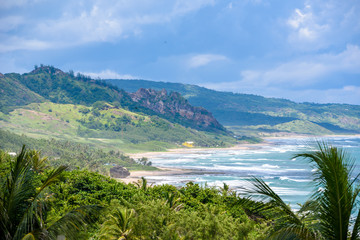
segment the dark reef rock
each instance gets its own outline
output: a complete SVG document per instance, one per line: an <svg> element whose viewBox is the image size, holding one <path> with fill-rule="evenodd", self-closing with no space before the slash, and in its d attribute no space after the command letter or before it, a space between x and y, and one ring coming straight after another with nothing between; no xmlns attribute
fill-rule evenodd
<svg viewBox="0 0 360 240"><path fill-rule="evenodd" d="M129 176L130 176L130 172L124 167L119 166L115 166L110 169L110 176L113 178L125 178Z"/></svg>

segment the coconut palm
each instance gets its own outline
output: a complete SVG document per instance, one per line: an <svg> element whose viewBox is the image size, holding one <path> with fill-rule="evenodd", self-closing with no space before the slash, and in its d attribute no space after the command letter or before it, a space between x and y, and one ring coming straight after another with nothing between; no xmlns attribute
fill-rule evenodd
<svg viewBox="0 0 360 240"><path fill-rule="evenodd" d="M92 220L94 216L101 208L97 206L88 206L73 210L57 221L50 224L46 222L47 210L44 198L45 190L57 180L60 175L67 167L61 166L51 171L45 180L41 182L37 169L42 164L33 165L37 160L33 161L32 157L34 153L33 151L27 151L24 146L19 154L14 161L10 163L9 173L0 179L0 239L12 240L13 239L56 239L56 236L63 235L70 239L84 226Z"/></svg>
<svg viewBox="0 0 360 240"><path fill-rule="evenodd" d="M102 225L100 230L100 234L99 238L101 239L112 240L123 240L128 239L128 238L132 231L131 225L131 221L134 216L135 212L133 209L128 209L121 207L116 207L107 217L108 219Z"/></svg>
<svg viewBox="0 0 360 240"><path fill-rule="evenodd" d="M344 240L348 239L353 240L360 239L360 212L358 204L360 189L358 182L358 176L353 176L354 164L354 160L350 158L348 154L341 149L336 147L330 146L324 143L318 143L318 151L298 154L294 157L302 157L308 159L310 164L315 170L313 177L316 189L317 189L307 203L303 205L299 212L295 212L262 180L258 178L253 178L253 188L250 192L261 195L265 199L271 200L260 210L265 211L272 209L272 212L278 214L274 226L274 232L271 237L285 239L334 239Z"/></svg>

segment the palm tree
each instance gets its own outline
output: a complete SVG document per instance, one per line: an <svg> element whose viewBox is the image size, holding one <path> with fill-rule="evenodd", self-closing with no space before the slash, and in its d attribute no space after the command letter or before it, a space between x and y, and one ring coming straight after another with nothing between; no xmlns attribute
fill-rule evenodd
<svg viewBox="0 0 360 240"><path fill-rule="evenodd" d="M40 181L39 175L37 171L45 168L40 159L33 160L34 151L27 151L24 146L15 160L10 165L8 174L0 179L0 239L12 240L15 239L56 239L57 236L63 235L70 239L84 226L91 221L101 208L97 206L87 206L73 210L52 224L46 223L47 211L45 201L43 197L47 188L52 184L56 182L61 173L68 167L61 166L49 172L48 176L44 181Z"/></svg>
<svg viewBox="0 0 360 240"><path fill-rule="evenodd" d="M105 221L102 225L100 231L99 238L101 239L112 240L112 239L117 240L123 240L128 239L128 238L132 231L131 224L131 220L133 219L135 212L133 209L128 209L121 207L117 206L107 217L109 219Z"/></svg>
<svg viewBox="0 0 360 240"><path fill-rule="evenodd" d="M274 226L274 232L271 237L285 239L334 239L344 240L348 239L353 240L360 239L360 210L358 204L360 189L358 182L359 175L353 177L354 164L354 160L345 152L341 149L336 147L330 146L324 143L318 143L318 150L314 152L296 154L295 157L301 157L306 158L315 170L313 177L317 189L312 196L301 208L299 212L295 212L286 204L282 200L263 180L254 177L252 180L254 188L250 191L254 194L259 194L265 199L270 200L267 205L263 205L261 211L265 212L270 209L274 212L278 214Z"/></svg>

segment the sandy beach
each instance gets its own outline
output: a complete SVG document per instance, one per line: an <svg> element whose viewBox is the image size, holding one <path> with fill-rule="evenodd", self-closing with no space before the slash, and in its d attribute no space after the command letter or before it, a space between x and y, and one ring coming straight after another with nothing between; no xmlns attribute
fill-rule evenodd
<svg viewBox="0 0 360 240"><path fill-rule="evenodd" d="M253 144L238 144L234 146L226 148L184 148L168 149L167 151L159 152L148 152L140 153L126 154L132 158L137 159L144 157L148 158L157 156L163 154L171 153L172 154L192 154L201 152L205 151L220 150L241 150L256 149L266 145L269 145L270 143L265 141L265 142Z"/></svg>
<svg viewBox="0 0 360 240"><path fill-rule="evenodd" d="M257 149L272 143L266 140L279 139L307 139L311 138L315 140L322 138L348 137L360 137L360 134L348 135L326 135L316 136L310 135L290 134L285 135L267 137L263 137L264 142L258 143L250 143L238 144L234 146L226 148L184 148L168 149L167 151L159 152L148 152L128 154L131 158L138 159L145 157L149 158L158 156L158 155L170 153L173 154L193 154L205 151L220 150L240 150Z"/></svg>
<svg viewBox="0 0 360 240"><path fill-rule="evenodd" d="M126 178L119 178L115 180L117 180L126 183L126 184L131 183L137 183L143 177L147 178L149 176L169 176L180 175L189 174L187 175L196 174L205 174L209 173L208 171L196 170L187 169L171 168L159 168L158 166L159 171L131 171L129 176ZM149 181L150 184L156 182Z"/></svg>
<svg viewBox="0 0 360 240"><path fill-rule="evenodd" d="M260 143L252 144L248 143L240 144L227 148L185 148L169 149L163 152L148 152L140 153L128 154L131 158L138 159L145 157L150 158L165 154L193 154L200 153L206 151L210 151L217 150L221 151L232 150L241 150L258 149L264 146L271 145L272 143L266 140L277 139L292 139L296 138L298 139L305 138L303 139L313 138L314 140L322 138L348 137L360 137L360 133L356 135L330 135L320 136L298 135L291 135L272 137L264 137L264 142ZM190 174L204 174L209 173L203 171L187 169L175 168L159 168L159 171L130 171L131 175L127 178L119 179L117 180L127 183L135 183L139 181L141 177L154 176L168 176Z"/></svg>

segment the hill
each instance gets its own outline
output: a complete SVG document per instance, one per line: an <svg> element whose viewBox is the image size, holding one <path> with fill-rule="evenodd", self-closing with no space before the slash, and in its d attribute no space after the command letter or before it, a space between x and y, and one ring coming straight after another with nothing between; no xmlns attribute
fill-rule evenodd
<svg viewBox="0 0 360 240"><path fill-rule="evenodd" d="M171 147L179 147L185 140L194 142L195 146L204 147L228 146L236 141L230 134L206 109L192 106L180 94L151 91L149 95L135 95L99 80L95 80L80 74L74 75L71 71L67 73L50 66L42 66L22 75L13 73L0 76L0 85L5 93L0 95L0 127L14 133L21 134L36 138L68 140L86 144L95 145L108 151L113 150L120 150L124 152L151 151L161 151ZM162 104L160 109L158 103Z"/></svg>
<svg viewBox="0 0 360 240"><path fill-rule="evenodd" d="M224 132L225 129L213 118L211 114L202 108L193 107L184 99L179 94L176 99L166 94L162 96L162 101L170 101L174 104L191 111L193 115L204 115L204 118L208 118L213 124L209 124L203 125L195 119L185 117L179 112L180 108L176 109L170 113L166 111L157 111L153 106L140 104L136 101L124 90L106 83L100 80L94 80L81 74L74 75L72 72L66 73L58 69L51 66L42 66L22 75L18 74L6 74L0 76L0 85L6 85L6 90L7 95L3 94L0 97L0 109L4 108L9 109L13 108L17 106L22 106L34 102L39 102L48 101L61 104L77 104L90 106L96 102L101 101L112 103L118 106L122 106L130 111L144 113L150 115L157 115L170 121L174 122L200 130L219 132ZM13 100L15 99L24 99L23 101ZM21 92L16 89L23 89ZM174 114L178 115L174 119Z"/></svg>
<svg viewBox="0 0 360 240"><path fill-rule="evenodd" d="M347 134L360 132L360 106L356 105L340 104L296 103L285 99L267 98L255 95L216 91L193 85L177 83L161 82L142 80L127 80L109 79L105 81L130 92L134 92L141 88L150 88L158 90L165 89L169 91L179 92L188 100L191 105L204 107L209 110L218 121L232 130L240 134L254 134L265 136L281 133L326 134ZM309 127L315 131L308 131Z"/></svg>

